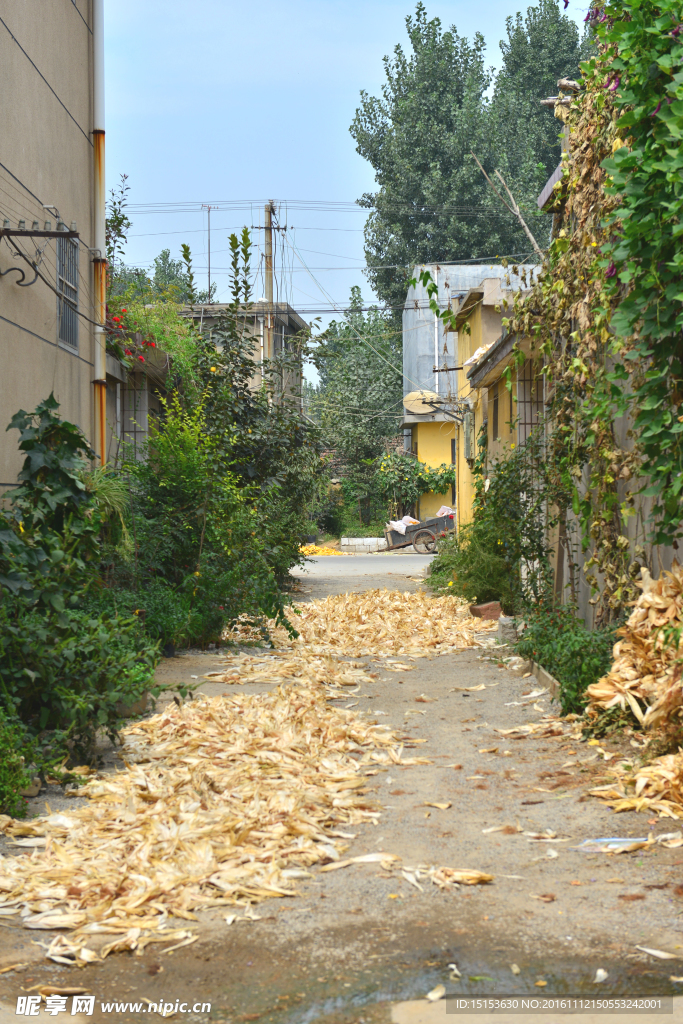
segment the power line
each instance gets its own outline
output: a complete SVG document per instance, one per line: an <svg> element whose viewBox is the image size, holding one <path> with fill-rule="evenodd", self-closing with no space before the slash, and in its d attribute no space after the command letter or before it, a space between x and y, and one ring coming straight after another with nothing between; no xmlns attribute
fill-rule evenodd
<svg viewBox="0 0 683 1024"><path fill-rule="evenodd" d="M0 16L0 22L5 28L13 41L18 47L27 59L70 118L85 138L89 145L94 145L88 134L83 129L34 62L15 37L4 20Z"/></svg>
<svg viewBox="0 0 683 1024"><path fill-rule="evenodd" d="M288 211L293 210L300 212L365 213L386 210L419 216L437 213L453 213L475 215L507 216L504 212L486 205L407 203L383 203L379 206L361 206L356 201L310 200L281 200L287 203ZM254 205L263 205L263 201L253 200L210 200L202 202L189 201L166 203L150 203L130 204L127 208L128 212L135 215L193 213L198 212L208 204L218 211L251 210ZM287 225L281 231L286 231Z"/></svg>

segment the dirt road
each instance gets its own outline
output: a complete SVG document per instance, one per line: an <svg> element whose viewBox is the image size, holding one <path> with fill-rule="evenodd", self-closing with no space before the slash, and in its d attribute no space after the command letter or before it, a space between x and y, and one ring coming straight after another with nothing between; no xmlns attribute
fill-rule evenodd
<svg viewBox="0 0 683 1024"><path fill-rule="evenodd" d="M431 1006L423 997L440 984L449 996L581 996L585 998L674 994L681 986L668 979L683 973L683 898L677 894L683 850L661 847L615 856L576 850L582 839L610 836L637 837L674 831L677 823L634 814L616 815L585 792L605 775L607 765L596 748L565 734L534 733L517 738L495 731L538 722L550 708L548 696L530 697L537 681L511 676L490 648L413 662L413 671L389 671L386 661L366 659L376 679L339 705L354 704L367 717L426 740L419 750L432 764L382 770L371 780L382 815L378 825L359 825L344 857L382 851L401 857L398 867L387 871L379 864L355 864L303 880L297 898L268 901L255 908L256 920L226 924L220 915L200 914L199 942L167 955L148 949L142 957L123 953L79 970L48 963L32 940L49 941L51 933L30 933L13 925L0 928L0 968L22 961L29 966L0 975L1 1001L13 1017L16 997L41 983L84 986L97 997L93 1021L145 1021L151 1003L187 1003L191 1011L175 1013L174 1021L351 1024L427 1024L446 1019L446 1000ZM481 870L494 876L492 883L444 892L410 870L422 864ZM211 670L217 654L173 658L159 668L162 678L179 680ZM667 951L682 959L662 960L637 949L638 945ZM100 1002L139 1003L138 1008L104 1012ZM230 692L230 686L208 684L206 693ZM317 576L327 588L344 576ZM270 687L249 683L239 690L257 692ZM550 842L523 833L554 833ZM594 984L597 969L607 971L607 980ZM399 590L419 586L417 580L406 580ZM535 1014L538 1024L557 1018ZM210 1002L210 1011L190 1007ZM44 794L35 809L43 813Z"/></svg>

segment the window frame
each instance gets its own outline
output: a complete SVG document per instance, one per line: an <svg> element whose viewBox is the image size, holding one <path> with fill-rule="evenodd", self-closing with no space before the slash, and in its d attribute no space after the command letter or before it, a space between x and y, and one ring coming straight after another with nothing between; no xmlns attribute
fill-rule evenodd
<svg viewBox="0 0 683 1024"><path fill-rule="evenodd" d="M79 350L79 319L78 315L79 299L79 247L77 239L68 237L57 237L56 256L57 288L58 344L67 351L77 354Z"/></svg>

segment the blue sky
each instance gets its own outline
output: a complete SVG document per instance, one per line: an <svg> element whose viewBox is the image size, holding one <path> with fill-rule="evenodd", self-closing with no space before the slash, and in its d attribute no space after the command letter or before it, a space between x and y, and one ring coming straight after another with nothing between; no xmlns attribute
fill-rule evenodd
<svg viewBox="0 0 683 1024"><path fill-rule="evenodd" d="M373 296L362 274L364 212L346 206L374 186L372 171L357 153L348 130L362 89L378 94L383 80L382 57L407 40L404 19L415 7L411 0L299 0L237 3L232 0L106 0L106 122L108 188L125 172L129 175L131 204L166 204L160 213L133 212L126 262L144 266L166 246L177 257L183 241L191 244L198 281L206 282L207 218L201 203L242 201L240 207L214 211L211 216L212 279L218 283L218 301L227 296L227 237L231 230L263 223L262 205L271 198L280 204L280 223L287 223L294 248L283 246L286 259L278 280L279 292L309 319L332 302L344 306L353 283L360 285L367 300ZM498 40L503 36L505 16L526 9L528 0L488 0L482 3L427 2L427 12L469 36L480 30L487 38L489 63L499 65ZM571 1L568 12L581 23L588 1ZM263 232L254 231L254 240L262 246ZM255 284L258 295L263 293L262 278ZM180 212L170 204L186 204Z"/></svg>

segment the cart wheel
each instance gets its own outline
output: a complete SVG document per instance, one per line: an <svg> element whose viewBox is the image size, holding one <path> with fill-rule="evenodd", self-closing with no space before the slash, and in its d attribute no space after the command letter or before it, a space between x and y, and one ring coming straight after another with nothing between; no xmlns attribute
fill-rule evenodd
<svg viewBox="0 0 683 1024"><path fill-rule="evenodd" d="M413 538L413 546L416 551L423 554L432 553L436 550L436 540L435 536L431 531L424 529L416 533Z"/></svg>

